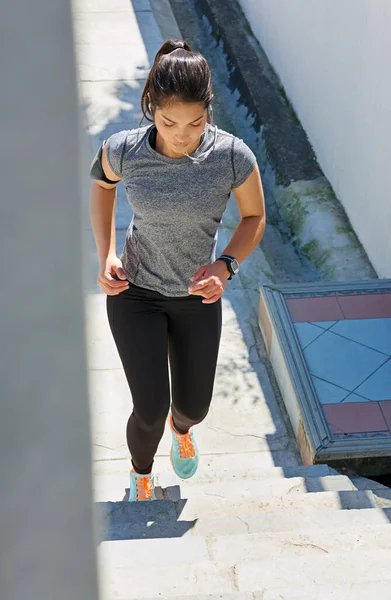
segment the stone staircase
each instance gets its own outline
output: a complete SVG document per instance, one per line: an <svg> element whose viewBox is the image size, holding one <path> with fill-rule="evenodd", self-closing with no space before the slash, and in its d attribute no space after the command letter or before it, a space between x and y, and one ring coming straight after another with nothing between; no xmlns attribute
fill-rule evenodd
<svg viewBox="0 0 391 600"><path fill-rule="evenodd" d="M243 454L203 456L199 471L193 479L182 482L167 468L167 457L158 457L155 471L160 474L157 502L128 504L126 493L123 502L104 501L103 495L118 498L118 489L128 487L124 461L119 460L117 470L101 468L95 475L95 491L104 526L99 551L104 600L178 599L196 600L304 600L331 599L350 600L367 599L375 593L377 600L391 599L391 511L390 490L370 480L341 475L326 465L276 467L264 466L262 454Z"/></svg>

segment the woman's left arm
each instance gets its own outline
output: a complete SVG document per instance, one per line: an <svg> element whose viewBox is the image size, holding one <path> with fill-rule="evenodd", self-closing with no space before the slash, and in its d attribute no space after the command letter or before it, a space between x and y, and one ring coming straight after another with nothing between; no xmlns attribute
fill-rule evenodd
<svg viewBox="0 0 391 600"><path fill-rule="evenodd" d="M222 253L236 258L239 263L249 256L258 245L264 235L266 224L266 217L264 196L262 183L258 165L256 164L252 172L244 183L232 190L240 212L241 219L229 243ZM189 294L204 295L203 303L212 303L219 299L225 291L226 282L230 275L226 263L221 260L216 260L213 264L202 266L190 279L196 283L189 287Z"/></svg>
<svg viewBox="0 0 391 600"><path fill-rule="evenodd" d="M260 242L265 232L266 220L265 205L263 189L258 165L256 164L252 172L243 184L232 190L234 195L240 212L241 220L230 241L222 253L228 255L235 257L240 263L251 254Z"/></svg>

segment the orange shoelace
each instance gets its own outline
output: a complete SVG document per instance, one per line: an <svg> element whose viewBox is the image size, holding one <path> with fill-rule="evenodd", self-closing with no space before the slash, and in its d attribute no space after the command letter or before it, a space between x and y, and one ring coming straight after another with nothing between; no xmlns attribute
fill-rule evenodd
<svg viewBox="0 0 391 600"><path fill-rule="evenodd" d="M154 491L154 486L150 474L145 476L136 478L136 494L137 500L148 500L152 499L153 489Z"/></svg>
<svg viewBox="0 0 391 600"><path fill-rule="evenodd" d="M191 435L192 434L188 433L184 435L180 435L176 434L176 438L178 442L180 458L194 458L196 454L195 450L194 445L191 439Z"/></svg>

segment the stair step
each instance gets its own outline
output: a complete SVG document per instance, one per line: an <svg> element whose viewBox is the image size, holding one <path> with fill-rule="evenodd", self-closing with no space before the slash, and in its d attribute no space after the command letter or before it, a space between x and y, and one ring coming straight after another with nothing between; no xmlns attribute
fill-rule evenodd
<svg viewBox="0 0 391 600"><path fill-rule="evenodd" d="M391 551L391 523L357 529L332 528L322 529L318 528L304 531L298 529L285 532L264 532L256 534L245 534L228 537L227 536L209 537L207 541L210 559L214 562L225 564L229 567L247 561L259 561L287 556L305 556L309 555L320 556L337 552L353 552L359 549L378 549Z"/></svg>
<svg viewBox="0 0 391 600"><path fill-rule="evenodd" d="M278 587L299 588L304 591L308 585L315 585L320 586L342 584L360 584L366 582L389 582L391 592L390 550L361 549L346 553L338 553L290 557L254 562L243 563L236 565L235 570L236 581L239 591L261 591ZM268 598L273 598L271 591Z"/></svg>
<svg viewBox="0 0 391 600"><path fill-rule="evenodd" d="M302 477L309 478L320 478L334 474L327 465L296 466L276 467L265 466L264 458L261 453L257 454L243 454L202 456L199 469L194 477L184 482L175 475L166 457L158 457L155 461L155 472L158 476L159 484L163 488L187 484L186 487L192 488L201 484L217 482L233 482L241 480L278 479ZM129 460L119 460L117 461L99 461L94 464L94 493L96 501L115 501L123 498L126 490L129 486Z"/></svg>
<svg viewBox="0 0 391 600"><path fill-rule="evenodd" d="M352 510L329 509L323 505L320 511L313 510L301 513L296 510L288 514L287 509L263 514L234 514L230 516L213 518L203 514L199 517L191 520L184 520L182 514L179 520L175 508L175 504L167 501L148 503L105 503L98 507L97 518L101 532L101 540L128 540L139 539L174 538L186 536L226 536L250 533L277 532L314 529L345 528L362 528L386 525L391 521L391 509L368 508L364 510ZM241 509L245 508L242 503Z"/></svg>
<svg viewBox="0 0 391 600"><path fill-rule="evenodd" d="M303 530L294 530L286 532L265 532L257 534L245 534L232 536L202 537L194 536L154 539L139 539L110 542L103 542L102 547L103 564L109 564L117 568L144 568L165 567L169 569L182 564L212 563L223 565L228 569L242 563L259 563L275 558L317 556L346 553L366 549L391 550L391 523L357 530L345 530L339 528Z"/></svg>
<svg viewBox="0 0 391 600"><path fill-rule="evenodd" d="M356 489L347 476L327 476L320 478L308 477L310 478L298 477L283 479L274 478L255 480L244 480L210 483L188 486L187 481L183 481L171 487L167 487L164 494L166 499L176 501L182 498L214 497L231 498L237 498L265 496L273 496L301 494L329 491L352 491Z"/></svg>
<svg viewBox="0 0 391 600"><path fill-rule="evenodd" d="M156 568L146 567L120 567L110 562L108 555L103 553L99 561L100 569L104 574L101 584L102 592L102 598L115 598L115 600L145 600L166 595L169 598L175 598L182 595L189 596L189 591L193 596L210 594L211 585L217 594L233 594L237 591L234 581L234 571L219 565L213 565L210 561L202 564L179 564L169 568L160 566Z"/></svg>
<svg viewBox="0 0 391 600"><path fill-rule="evenodd" d="M327 510L305 514L296 513L288 515L285 511L255 516L233 516L225 518L210 519L201 517L194 524L187 534L199 536L224 536L248 533L276 532L283 531L304 530L317 528L321 529L336 528L357 528L390 524L391 518L391 509L381 510L377 508L362 510Z"/></svg>
<svg viewBox="0 0 391 600"><path fill-rule="evenodd" d="M190 596L186 595L174 596L161 596L150 600L254 600L254 594L245 592L239 592L231 594L219 594ZM259 600L262 598L259 595Z"/></svg>
<svg viewBox="0 0 391 600"><path fill-rule="evenodd" d="M339 585L335 584L324 587L310 585L305 588L292 589L287 587L270 589L264 592L256 593L252 595L253 600L352 600L367 600L372 597L378 600L390 600L391 596L391 590L390 581L385 582L353 583Z"/></svg>
<svg viewBox="0 0 391 600"><path fill-rule="evenodd" d="M156 562L162 560L164 564L141 566L132 560L136 558L134 551L126 561L123 557L125 547L121 554L116 547L126 542L102 543L99 557L100 565L105 571L103 597L113 597L117 600L149 599L166 595L171 599L181 595L189 596L189 590L194 595L209 595L212 584L215 594L232 594L236 592L264 592L270 589L269 596L270 600L277 598L273 590L281 587L304 590L308 586L332 586L348 584L360 584L368 582L391 582L390 550L368 549L356 550L352 552L289 557L281 557L255 562L240 563L230 568L220 563L215 564L209 561L181 564L176 563L167 568L163 545ZM151 542L143 540L146 546Z"/></svg>
<svg viewBox="0 0 391 600"><path fill-rule="evenodd" d="M255 497L230 498L211 496L179 500L177 504L177 510L180 518L189 521L201 517L226 517L230 516L263 514L284 511L288 514L299 513L310 513L322 510L345 509L359 509L378 508L372 491L325 491L327 492L304 494L290 494L282 496L259 495Z"/></svg>

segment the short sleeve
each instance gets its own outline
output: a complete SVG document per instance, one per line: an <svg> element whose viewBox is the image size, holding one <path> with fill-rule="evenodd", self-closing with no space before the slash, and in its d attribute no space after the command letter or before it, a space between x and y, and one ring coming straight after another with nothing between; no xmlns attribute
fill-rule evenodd
<svg viewBox="0 0 391 600"><path fill-rule="evenodd" d="M232 147L232 155L233 181L232 188L239 187L248 177L252 172L257 162L256 156L242 139L234 137Z"/></svg>
<svg viewBox="0 0 391 600"><path fill-rule="evenodd" d="M109 165L112 170L118 177L122 178L122 167L123 159L125 151L128 131L124 130L114 134L109 137L106 143L107 159Z"/></svg>

